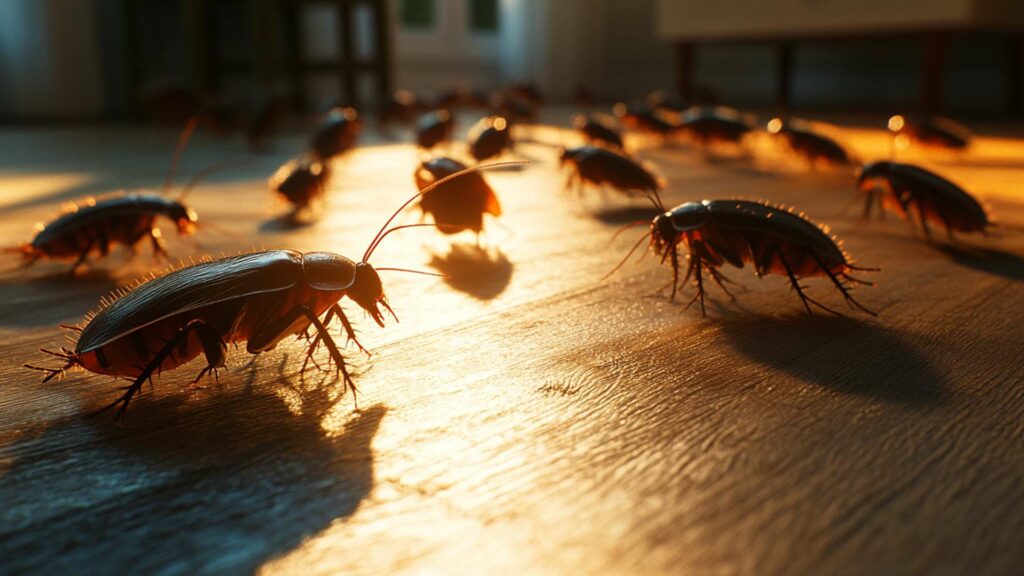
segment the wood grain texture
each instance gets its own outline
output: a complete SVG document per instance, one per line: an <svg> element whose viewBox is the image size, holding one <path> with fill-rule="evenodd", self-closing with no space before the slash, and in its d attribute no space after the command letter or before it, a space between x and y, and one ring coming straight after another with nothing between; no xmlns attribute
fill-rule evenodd
<svg viewBox="0 0 1024 576"><path fill-rule="evenodd" d="M1024 562L1024 258L1024 236L1013 231L952 246L930 246L899 222L859 223L849 176L794 170L760 148L762 160L713 157L679 146L642 152L669 179L668 201L731 197L761 198L796 206L833 229L861 264L884 268L856 297L881 317L808 317L781 278L758 280L744 270L725 270L743 285L734 304L712 287L707 319L685 306L690 288L675 304L655 293L670 275L650 257L600 281L637 237L629 232L609 247L614 228L651 214L644 207L595 194L581 201L563 194L551 149L525 145L519 152L535 161L528 169L487 175L506 209L499 225L490 227L486 254L426 230L391 235L373 258L377 265L439 268L453 276L446 281L394 273L383 280L401 322L379 329L365 318L357 326L373 358L348 350L357 367L360 411L333 378L299 373L302 343L290 342L249 365L243 350L233 351L226 377L190 387L199 363L162 375L132 408L126 426L83 415L111 399L116 385L111 379L73 372L66 381L42 384L20 364L41 361L35 348L61 343L57 323L75 321L105 293L153 265L146 252L127 264L118 256L73 281L52 265L0 278L0 573L468 573L919 574L1014 573ZM174 255L232 253L257 246L358 254L390 211L412 192L416 153L409 145L384 143L359 149L337 163L327 212L317 224L290 230L276 221L264 179L306 139L296 135L279 140L276 152L212 178L192 199L202 218L228 226L236 235L205 231L194 241L170 240ZM0 244L15 245L61 201L124 187L159 186L173 134L124 129L7 131L1 134ZM940 170L985 198L1001 221L1024 224L1022 145L1012 137L989 137L967 156L927 158ZM198 137L183 163L186 175L209 162L243 158L241 143ZM867 159L887 153L881 132L849 129L844 136ZM810 291L828 304L842 305L827 283L811 280Z"/></svg>

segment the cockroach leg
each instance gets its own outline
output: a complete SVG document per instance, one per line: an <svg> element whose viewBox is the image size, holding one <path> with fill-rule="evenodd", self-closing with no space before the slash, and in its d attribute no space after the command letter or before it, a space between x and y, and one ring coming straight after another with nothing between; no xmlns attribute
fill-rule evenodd
<svg viewBox="0 0 1024 576"><path fill-rule="evenodd" d="M729 296L732 301L737 300L734 295L725 285L726 282L735 283L720 272L715 268L709 266L708 271L717 285Z"/></svg>
<svg viewBox="0 0 1024 576"><path fill-rule="evenodd" d="M78 268L82 266L85 262L95 243L95 239L89 240L89 242L79 255L77 259L69 271L69 275L74 276Z"/></svg>
<svg viewBox="0 0 1024 576"><path fill-rule="evenodd" d="M877 313L865 307L855 300L849 293L849 288L828 268L817 254L812 251L810 252L820 269L824 271L836 287L841 293L848 304L861 310L873 316L878 317ZM862 284L866 284L865 282L858 280L853 280ZM850 277L844 274L844 277L850 279Z"/></svg>
<svg viewBox="0 0 1024 576"><path fill-rule="evenodd" d="M352 391L356 410L358 410L358 401L357 397L358 391L351 376L348 371L344 359L326 328L320 321L312 310L308 306L302 305L298 310L308 318L317 331L319 336L327 347L331 357L337 365L338 371L342 374L344 382L348 389Z"/></svg>
<svg viewBox="0 0 1024 576"><path fill-rule="evenodd" d="M150 230L149 234L153 252L154 258L157 259L163 258L164 260L169 261L170 257L165 247L164 241L162 239L162 234L158 228L154 227Z"/></svg>
<svg viewBox="0 0 1024 576"><path fill-rule="evenodd" d="M704 291L702 273L702 259L698 256L696 257L691 253L690 257L691 269L695 271L695 280L697 288L696 294L687 305L685 309L689 309L692 305L695 302L699 299L701 307L702 316L706 316L704 297ZM687 279L690 275L688 271Z"/></svg>
<svg viewBox="0 0 1024 576"><path fill-rule="evenodd" d="M679 271L678 252L675 246L670 247L671 253L671 263L673 276L672 281L672 290L670 298L670 301L674 302L678 287Z"/></svg>
<svg viewBox="0 0 1024 576"><path fill-rule="evenodd" d="M347 336L348 340L352 341L357 347L361 351L369 357L372 354L360 344L356 337L356 333L351 323L339 305L336 304L330 309L341 321Z"/></svg>
<svg viewBox="0 0 1024 576"><path fill-rule="evenodd" d="M211 333L216 337L221 346L224 346L216 334L203 320L193 320L181 329L168 341L145 367L131 385L121 388L126 391L121 397L104 407L91 413L90 416L95 416L113 408L120 406L115 416L115 421L123 420L129 404L134 395L140 392L142 385L152 377L153 373L159 369L163 362L181 342L185 341L193 330L197 332L201 340L208 338ZM207 358L209 367L213 359ZM209 348L204 342L204 351Z"/></svg>
<svg viewBox="0 0 1024 576"><path fill-rule="evenodd" d="M834 315L842 317L842 314L818 302L807 295L804 291L804 287L801 286L791 267L780 249L776 249L776 253L786 272L790 280L792 287L794 288L804 305L808 315L812 315L810 303Z"/></svg>

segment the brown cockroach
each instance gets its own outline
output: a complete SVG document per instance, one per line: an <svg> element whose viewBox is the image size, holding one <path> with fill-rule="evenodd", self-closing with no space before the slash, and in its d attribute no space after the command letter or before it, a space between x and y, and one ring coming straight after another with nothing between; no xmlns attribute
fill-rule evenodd
<svg viewBox="0 0 1024 576"><path fill-rule="evenodd" d="M737 111L724 107L694 107L683 114L679 126L680 130L699 143L706 145L723 143L730 144L739 143L753 128L746 118Z"/></svg>
<svg viewBox="0 0 1024 576"><path fill-rule="evenodd" d="M493 114L507 119L510 123L523 124L528 124L536 122L538 118L538 114L537 110L532 103L512 93L498 93L493 95L490 101L491 109Z"/></svg>
<svg viewBox="0 0 1024 576"><path fill-rule="evenodd" d="M338 303L346 295L367 312L380 327L385 326L381 306L395 317L384 292L378 271L392 270L436 275L397 268L375 268L368 261L385 236L395 231L427 224L388 227L397 215L419 197L430 192L447 181L491 166L481 166L449 176L408 199L384 223L358 262L331 252L266 251L218 259L183 268L142 283L107 303L72 330L80 332L74 350L42 351L65 361L61 368L26 367L44 372L44 382L77 367L95 373L131 379L122 396L95 413L118 407L116 419L122 418L131 400L155 373L176 369L203 353L207 361L194 382L224 366L228 343L246 343L246 351L254 355L274 349L286 336L307 334L311 327L316 334L305 355L308 363L322 342L326 346L345 385L355 395L356 389L341 352L326 328L335 317L341 322L347 336L363 351L350 322Z"/></svg>
<svg viewBox="0 0 1024 576"><path fill-rule="evenodd" d="M161 194L146 192L127 194L114 194L97 198L90 198L72 205L54 221L36 224L36 233L32 240L22 245L4 250L5 252L22 254L24 261L22 267L29 267L41 259L74 260L69 273L74 274L95 251L101 258L108 255L113 245L120 244L134 250L139 242L149 239L155 256L167 256L160 230L155 223L162 216L174 223L181 236L191 235L198 227L198 217L196 212L183 203L187 195L205 176L229 165L225 164L210 167L200 172L185 186L177 199L166 198L166 194L171 188L180 157L196 125L194 118L186 126L179 138Z"/></svg>
<svg viewBox="0 0 1024 576"><path fill-rule="evenodd" d="M417 122L416 135L417 145L425 150L429 150L440 144L451 140L455 127L454 120L450 112L446 108L423 114Z"/></svg>
<svg viewBox="0 0 1024 576"><path fill-rule="evenodd" d="M652 198L656 205L660 205L657 200L659 192L664 186L664 182L649 169L628 157L607 148L588 146L562 149L560 157L561 166L570 165L571 171L566 183L566 190L571 190L575 184L581 194L585 183L601 186L606 184L619 191L632 196L644 196Z"/></svg>
<svg viewBox="0 0 1024 576"><path fill-rule="evenodd" d="M679 131L679 126L663 118L654 112L647 104L640 102L623 103L619 102L613 108L613 113L626 128L663 137L669 136Z"/></svg>
<svg viewBox="0 0 1024 576"><path fill-rule="evenodd" d="M946 118L934 117L914 118L901 115L894 115L888 121L888 128L895 139L903 138L920 146L960 151L967 149L972 139L971 131L966 127L956 122Z"/></svg>
<svg viewBox="0 0 1024 576"><path fill-rule="evenodd" d="M931 240L930 222L945 228L951 240L955 232L985 232L992 224L982 204L961 187L935 173L915 165L882 161L863 166L858 179L858 187L865 195L864 218L869 218L876 199L879 206L880 216L884 217L885 210L891 210L904 219L910 219L914 214L926 237Z"/></svg>
<svg viewBox="0 0 1024 576"><path fill-rule="evenodd" d="M814 130L806 123L795 121L784 121L780 118L774 118L767 123L767 132L777 138L781 139L792 152L804 158L812 165L821 162L835 166L850 166L856 162L850 152L838 142L829 136Z"/></svg>
<svg viewBox="0 0 1024 576"><path fill-rule="evenodd" d="M580 114L574 117L572 121L573 125L588 143L613 147L621 150L625 149L622 135L616 130L595 116L591 116Z"/></svg>
<svg viewBox="0 0 1024 576"><path fill-rule="evenodd" d="M421 100L411 91L402 89L395 91L387 101L383 103L383 110L380 115L380 121L384 124L394 122L406 124L413 122L418 115L428 110L429 106Z"/></svg>
<svg viewBox="0 0 1024 576"><path fill-rule="evenodd" d="M812 304L833 314L838 313L808 296L799 279L817 276L828 277L849 305L872 315L877 315L851 298L849 283L870 284L849 275L850 271L878 271L874 269L854 266L838 241L805 217L785 209L758 202L739 200L704 200L700 202L688 202L655 216L649 224L649 230L609 275L619 269L645 240L661 258L661 262L669 261L673 270L671 300L675 298L680 282L678 245L685 244L689 252L687 270L682 285L694 276L697 292L686 308L698 300L705 315L703 275L705 268L711 277L730 297L734 297L724 284L729 280L717 269L727 263L739 268L751 262L758 277L770 274L786 275L810 315ZM648 222L639 221L625 226L643 225Z"/></svg>
<svg viewBox="0 0 1024 576"><path fill-rule="evenodd" d="M309 207L316 201L322 198L330 181L331 171L327 163L312 159L295 159L281 166L269 180L270 189L293 206L294 210L298 211Z"/></svg>
<svg viewBox="0 0 1024 576"><path fill-rule="evenodd" d="M479 236L483 229L483 216L488 213L496 217L502 215L501 206L495 193L480 172L466 174L457 180L449 182L428 192L424 192L420 199L419 205L424 215L430 214L443 234L455 234L465 230L474 231ZM438 157L420 164L415 174L416 185L421 191L431 187L434 183L451 176L465 171L468 167L455 159L444 157Z"/></svg>
<svg viewBox="0 0 1024 576"><path fill-rule="evenodd" d="M477 162L497 157L506 152L512 150L514 143L511 133L511 127L509 122L506 118L499 116L490 116L481 119L471 130L469 134L469 145L470 153Z"/></svg>
<svg viewBox="0 0 1024 576"><path fill-rule="evenodd" d="M356 110L350 107L343 108L337 107L329 111L324 121L315 132L311 145L313 154L320 160L327 161L347 151L353 147L362 129L362 123Z"/></svg>

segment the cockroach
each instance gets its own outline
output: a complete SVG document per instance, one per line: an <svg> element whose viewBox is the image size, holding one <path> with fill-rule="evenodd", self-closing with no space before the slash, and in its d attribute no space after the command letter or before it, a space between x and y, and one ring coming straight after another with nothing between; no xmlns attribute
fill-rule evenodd
<svg viewBox="0 0 1024 576"><path fill-rule="evenodd" d="M575 184L581 193L585 183L590 183L598 186L607 185L628 195L651 197L657 205L658 192L664 187L664 183L647 168L628 157L606 148L590 146L564 149L560 156L560 165L570 164L571 170L565 189L570 190Z"/></svg>
<svg viewBox="0 0 1024 576"><path fill-rule="evenodd" d="M625 148L622 136L618 131L594 116L589 116L580 114L573 117L573 125L588 143L613 147L622 150Z"/></svg>
<svg viewBox="0 0 1024 576"><path fill-rule="evenodd" d="M531 102L513 93L497 93L491 97L491 107L493 114L504 118L511 123L528 124L536 122L538 115L537 110Z"/></svg>
<svg viewBox="0 0 1024 576"><path fill-rule="evenodd" d="M679 126L659 116L644 103L634 102L628 104L619 102L613 108L613 113L625 127L629 129L661 136L668 136L678 131Z"/></svg>
<svg viewBox="0 0 1024 576"><path fill-rule="evenodd" d="M416 139L418 146L424 149L429 150L442 143L451 140L454 129L454 120L451 114L448 110L442 109L424 114L417 122Z"/></svg>
<svg viewBox="0 0 1024 576"><path fill-rule="evenodd" d="M723 107L694 107L683 114L680 124L681 131L689 135L698 142L706 145L710 144L723 143L735 144L740 142L752 129L751 124L740 114L734 110Z"/></svg>
<svg viewBox="0 0 1024 576"><path fill-rule="evenodd" d="M74 260L69 273L74 274L95 251L101 258L108 255L113 245L120 244L134 250L137 244L148 238L155 256L167 256L161 231L155 223L161 216L173 222L181 236L191 235L198 227L198 217L196 212L183 203L187 195L205 176L228 165L217 165L201 171L185 186L177 199L166 198L166 194L171 188L180 157L196 125L193 118L180 135L165 182L162 194L150 193L114 194L97 198L90 198L73 205L61 215L48 223L37 223L35 237L26 244L5 250L10 253L20 253L24 259L23 267L29 267L41 259Z"/></svg>
<svg viewBox="0 0 1024 576"><path fill-rule="evenodd" d="M687 269L682 285L694 276L697 291L687 308L699 299L703 315L705 295L703 273L706 268L710 276L730 297L735 298L725 285L728 280L718 269L727 263L741 269L747 263L752 264L757 275L785 274L810 315L812 304L833 314L838 313L808 296L799 279L825 275L841 293L848 304L872 315L877 315L851 298L849 283L870 284L849 275L851 271L874 271L878 270L854 266L838 241L821 228L804 217L785 209L757 202L740 200L704 200L700 202L688 202L655 216L649 224L649 230L609 275L619 269L646 239L663 264L668 259L673 270L671 299L674 300L679 284L679 244L685 244L689 252ZM648 224L642 221L625 226Z"/></svg>
<svg viewBox="0 0 1024 576"><path fill-rule="evenodd" d="M781 118L774 118L767 123L767 132L782 140L791 151L803 157L812 165L821 162L836 166L851 166L855 161L851 155L842 145L832 138L822 133L815 131L803 123L790 121L785 123Z"/></svg>
<svg viewBox="0 0 1024 576"><path fill-rule="evenodd" d="M868 164L863 167L858 179L859 189L865 194L864 217L869 219L876 197L881 217L887 209L894 212L904 219L909 219L916 213L918 223L927 238L931 239L930 223L944 227L951 240L955 232L985 232L992 224L982 204L961 187L935 173L915 165L884 161Z"/></svg>
<svg viewBox="0 0 1024 576"><path fill-rule="evenodd" d="M313 153L319 160L327 161L347 151L353 147L362 129L362 123L356 110L350 107L343 108L337 107L329 111L325 120L315 132L311 145Z"/></svg>
<svg viewBox="0 0 1024 576"><path fill-rule="evenodd" d="M499 156L507 151L511 150L514 144L509 123L506 118L499 116L490 116L481 119L469 133L469 143L470 153L477 162Z"/></svg>
<svg viewBox="0 0 1024 576"><path fill-rule="evenodd" d="M424 215L430 214L443 234L454 234L466 230L473 231L479 236L483 229L483 216L488 213L496 217L502 215L501 207L496 194L479 172L474 172L424 193L420 198L419 205ZM415 172L416 185L421 190L427 190L436 182L467 170L467 166L457 160L446 157L438 157L422 163Z"/></svg>
<svg viewBox="0 0 1024 576"><path fill-rule="evenodd" d="M410 123L420 114L428 110L428 106L418 98L415 94L408 90L397 90L391 95L390 99L383 103L383 110L380 116L382 122L386 123L393 122L405 124Z"/></svg>
<svg viewBox="0 0 1024 576"><path fill-rule="evenodd" d="M895 138L902 138L922 146L960 151L964 150L969 147L972 137L970 130L961 124L946 118L934 117L917 118L895 115L888 120L888 127Z"/></svg>
<svg viewBox="0 0 1024 576"><path fill-rule="evenodd" d="M280 167L270 179L269 183L270 189L292 205L296 211L307 208L315 201L323 197L330 179L331 171L327 163L312 159L295 159Z"/></svg>
<svg viewBox="0 0 1024 576"><path fill-rule="evenodd" d="M388 227L411 202L449 180L471 172L465 171L439 181L408 199L382 226L358 262L334 253L272 250L212 260L183 268L143 283L108 303L73 330L80 332L74 350L42 351L65 361L60 369L25 365L45 373L44 382L62 375L69 369L79 367L91 372L132 379L120 397L95 413L118 408L115 418L122 419L132 399L155 373L176 369L203 353L207 362L194 381L225 366L228 343L246 343L246 351L254 355L273 349L288 335L308 335L311 328L316 334L306 352L306 362L310 361L322 342L326 346L347 390L357 391L341 352L326 327L337 317L350 341L365 352L338 301L347 296L365 311L381 327L385 326L381 306L397 319L389 305L378 272L388 270L418 272L395 268L375 268L368 261L386 235L401 229L425 224Z"/></svg>

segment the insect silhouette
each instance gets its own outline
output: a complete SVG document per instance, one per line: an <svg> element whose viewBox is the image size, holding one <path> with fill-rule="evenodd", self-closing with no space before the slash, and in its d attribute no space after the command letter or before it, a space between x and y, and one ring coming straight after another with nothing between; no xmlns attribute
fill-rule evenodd
<svg viewBox="0 0 1024 576"><path fill-rule="evenodd" d="M791 121L785 122L780 118L774 118L767 123L767 132L782 140L792 152L802 157L813 166L820 163L836 166L848 166L856 162L849 152L840 144L830 136L814 130L804 123Z"/></svg>
<svg viewBox="0 0 1024 576"><path fill-rule="evenodd" d="M949 119L937 117L914 118L901 115L893 115L888 122L888 127L894 138L894 145L901 137L909 143L914 143L921 146L959 151L967 149L970 145L972 137L970 130L966 127Z"/></svg>
<svg viewBox="0 0 1024 576"><path fill-rule="evenodd" d="M683 114L680 124L680 130L699 143L706 145L715 144L737 144L752 130L751 124L737 111L724 107L695 107Z"/></svg>
<svg viewBox="0 0 1024 576"><path fill-rule="evenodd" d="M628 157L607 148L588 146L563 149L559 160L562 166L569 165L570 173L566 183L566 190L571 190L575 184L578 193L582 193L585 183L600 186L608 185L617 190L630 196L650 196L656 200L660 191L664 186L664 182L647 168Z"/></svg>
<svg viewBox="0 0 1024 576"><path fill-rule="evenodd" d="M580 114L573 117L573 125L588 143L612 147L622 150L625 149L622 135L616 130L596 117L588 116Z"/></svg>
<svg viewBox="0 0 1024 576"><path fill-rule="evenodd" d="M622 124L629 129L664 137L670 136L679 130L679 125L662 118L645 103L637 102L628 103L617 103L613 108L613 112Z"/></svg>
<svg viewBox="0 0 1024 576"><path fill-rule="evenodd" d="M115 418L122 419L132 399L155 373L176 369L203 353L207 362L194 381L225 366L228 343L245 343L247 353L257 354L274 349L286 336L315 334L305 354L308 363L322 343L326 348L347 390L357 391L339 348L326 328L336 317L341 323L349 340L365 352L338 301L348 296L380 326L384 326L383 308L398 320L388 303L378 272L388 270L432 274L395 268L376 268L368 262L379 244L392 232L420 225L389 226L397 215L419 197L448 181L444 179L408 199L390 216L374 237L358 263L337 253L273 250L218 259L183 268L143 283L108 303L73 330L80 332L74 350L42 351L65 361L61 368L25 367L45 372L44 382L77 367L96 373L131 379L120 397L95 413L118 408ZM489 166L482 166L452 175L449 180Z"/></svg>
<svg viewBox="0 0 1024 576"><path fill-rule="evenodd" d="M420 117L417 123L416 138L417 145L425 150L429 150L440 144L451 140L455 125L451 114L448 110L442 109L427 113Z"/></svg>
<svg viewBox="0 0 1024 576"><path fill-rule="evenodd" d="M354 145L362 129L362 122L356 110L350 107L343 108L337 107L330 110L325 119L315 132L311 144L314 155L320 160L327 161L351 149Z"/></svg>
<svg viewBox="0 0 1024 576"><path fill-rule="evenodd" d="M729 281L719 270L726 263L742 269L749 262L758 276L770 274L785 275L810 315L812 304L835 315L839 313L808 296L800 282L802 278L826 276L840 292L849 305L872 315L876 314L858 303L850 294L850 283L871 284L849 275L851 271L878 271L855 266L839 244L827 232L804 217L784 209L757 202L738 200L704 200L700 202L688 202L655 216L649 224L649 232L645 233L625 257L607 276L617 271L646 239L650 248L660 256L662 264L668 260L672 268L671 299L674 300L678 287L694 276L696 293L687 308L699 299L702 315L706 315L703 271L707 271L713 280L731 298L736 299L724 284ZM685 245L689 252L686 273L680 282L679 244ZM620 232L631 226L648 224L644 220L626 225Z"/></svg>
<svg viewBox="0 0 1024 576"><path fill-rule="evenodd" d="M331 173L330 167L324 162L313 159L295 159L281 166L269 180L269 185L272 190L293 206L293 214L310 207L316 201L322 198L330 181Z"/></svg>
<svg viewBox="0 0 1024 576"><path fill-rule="evenodd" d="M930 240L931 234L929 223L944 227L950 239L954 239L954 232L985 232L992 224L982 204L962 188L938 174L914 165L892 162L876 162L864 166L858 179L859 188L865 195L863 218L869 218L876 200L881 218L888 209L907 221L915 216L925 236Z"/></svg>
<svg viewBox="0 0 1024 576"><path fill-rule="evenodd" d="M500 216L502 212L499 200L480 172L474 172L423 193L420 199L419 205L424 215L430 214L443 234L454 234L467 230L475 232L478 238L483 229L483 218L485 214ZM415 174L416 186L421 190L426 190L439 181L467 170L467 166L456 160L446 157L438 157L420 164Z"/></svg>
<svg viewBox="0 0 1024 576"><path fill-rule="evenodd" d="M87 199L72 206L51 222L36 224L36 233L32 240L20 246L5 249L4 252L21 254L24 260L22 268L31 266L41 259L74 260L69 273L74 274L94 252L101 257L109 255L112 246L120 244L134 251L137 245L145 239L150 241L154 256L167 257L162 233L157 224L158 217L172 221L181 236L192 235L199 225L197 213L183 203L189 192L210 173L234 164L215 165L199 172L186 185L177 199L170 199L164 195L173 187L173 179L182 153L196 124L194 119L189 122L179 138L161 194L146 192L127 194L117 194Z"/></svg>
<svg viewBox="0 0 1024 576"><path fill-rule="evenodd" d="M511 126L506 118L499 116L490 116L481 119L470 132L469 139L469 150L472 157L478 162L496 157L512 149L514 144L511 132Z"/></svg>

